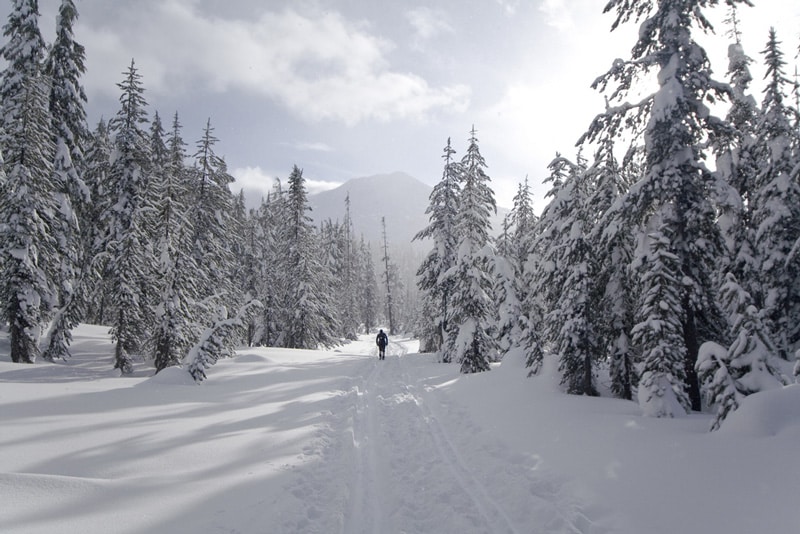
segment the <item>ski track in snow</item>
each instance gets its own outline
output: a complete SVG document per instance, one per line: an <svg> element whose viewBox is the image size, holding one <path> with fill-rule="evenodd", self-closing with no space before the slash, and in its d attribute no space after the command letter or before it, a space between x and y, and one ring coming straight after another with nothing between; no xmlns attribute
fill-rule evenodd
<svg viewBox="0 0 800 534"><path fill-rule="evenodd" d="M413 376L415 367L406 363L407 346L401 342L390 342L385 361L378 361L377 352L356 361L350 387L341 392L326 424L321 424L316 441L303 452L312 460L297 469L296 483L288 490L301 501L305 511L288 510L282 525L284 532L339 532L345 534L392 533L495 533L500 534L547 533L594 534L603 532L583 511L566 484L540 468L537 459L508 452L501 444L472 425L468 414L453 410L439 401L435 387Z"/></svg>

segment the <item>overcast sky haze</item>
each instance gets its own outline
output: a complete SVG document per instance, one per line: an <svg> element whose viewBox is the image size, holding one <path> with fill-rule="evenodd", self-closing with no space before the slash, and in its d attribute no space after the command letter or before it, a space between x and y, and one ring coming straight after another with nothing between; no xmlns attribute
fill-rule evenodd
<svg viewBox="0 0 800 534"><path fill-rule="evenodd" d="M86 47L88 71L84 78L91 128L102 117L111 118L118 110L119 84L132 58L142 78L151 115L158 110L166 127L177 110L191 151L209 117L220 141L217 148L242 187L268 190L275 176L285 180L294 163L303 168L310 189L338 184L351 178L401 170L433 186L442 176L442 150L449 136L460 158L474 123L499 205L510 206L518 182L529 176L537 212L544 204L546 166L558 150L572 158L576 141L603 106L603 97L589 86L618 57L629 58L636 30L632 24L610 34L613 14L602 15L603 0L446 0L423 2L383 0L76 0L80 18L75 30L77 40ZM745 51L757 61L753 70L760 79L760 64L770 25L775 25L793 74L799 38L800 2L793 0L753 0L757 7L741 9ZM725 28L719 23L716 37L696 37L710 51L717 79L725 79ZM46 40L51 43L59 0L40 0L40 28ZM4 25L11 3L4 1L0 13Z"/></svg>

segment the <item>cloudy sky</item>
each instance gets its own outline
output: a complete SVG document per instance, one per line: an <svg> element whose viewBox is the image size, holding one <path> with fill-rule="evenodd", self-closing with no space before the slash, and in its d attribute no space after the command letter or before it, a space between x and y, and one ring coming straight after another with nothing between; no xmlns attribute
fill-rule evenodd
<svg viewBox="0 0 800 534"><path fill-rule="evenodd" d="M590 89L592 80L606 70L615 57L628 58L637 28L631 26L609 33L613 15L602 15L602 0L76 0L80 16L75 38L86 47L88 71L84 80L89 100L90 122L115 115L123 73L133 58L143 80L151 113L157 110L166 124L177 110L184 126L183 137L193 145L209 117L220 141L217 148L242 187L269 188L274 177L287 178L293 164L300 166L312 187L337 184L350 178L402 170L433 186L441 177L441 152L449 136L460 158L474 124L499 203L509 207L518 183L527 175L534 189L536 209L543 207L545 188L539 185L556 150L572 157L576 140L603 106L603 97ZM753 0L760 6L743 10L745 51L759 62L770 24L776 25L792 70L797 52L800 3L793 0ZM717 77L725 78L724 28L719 26L717 38L702 38L714 57ZM51 42L59 0L40 0L42 34ZM10 3L6 0L0 14L5 22Z"/></svg>

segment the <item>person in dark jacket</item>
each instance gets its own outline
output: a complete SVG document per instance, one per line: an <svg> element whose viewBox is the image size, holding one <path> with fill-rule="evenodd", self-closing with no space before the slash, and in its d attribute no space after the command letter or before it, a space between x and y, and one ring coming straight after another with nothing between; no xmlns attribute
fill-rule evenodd
<svg viewBox="0 0 800 534"><path fill-rule="evenodd" d="M379 349L379 360L385 360L385 349L388 344L388 337L381 328L376 338L376 343Z"/></svg>

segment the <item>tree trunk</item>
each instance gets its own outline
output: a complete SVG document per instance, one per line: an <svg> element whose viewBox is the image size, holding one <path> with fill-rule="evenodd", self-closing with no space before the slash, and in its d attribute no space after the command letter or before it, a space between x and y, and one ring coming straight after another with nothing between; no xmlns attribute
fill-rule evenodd
<svg viewBox="0 0 800 534"><path fill-rule="evenodd" d="M691 407L693 411L702 411L702 401L697 372L695 368L698 356L699 348L699 344L694 311L685 301L684 305L686 310L686 319L683 325L684 341L686 348L685 373L685 378L687 389L691 403Z"/></svg>

